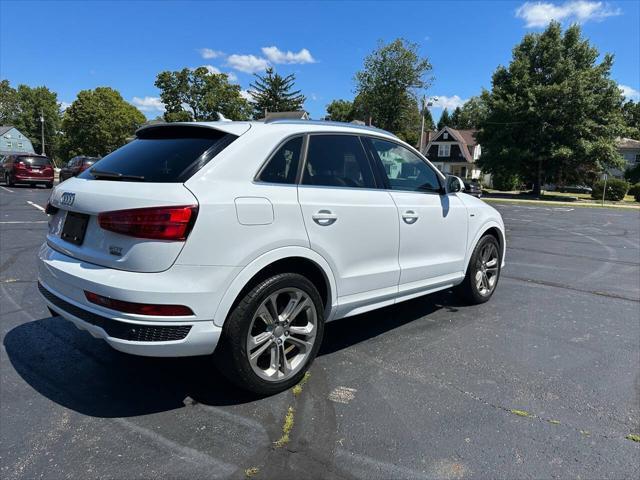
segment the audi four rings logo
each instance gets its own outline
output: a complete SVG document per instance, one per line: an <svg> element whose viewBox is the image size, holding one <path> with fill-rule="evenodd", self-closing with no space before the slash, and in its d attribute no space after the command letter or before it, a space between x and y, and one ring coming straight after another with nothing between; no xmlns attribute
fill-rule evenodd
<svg viewBox="0 0 640 480"><path fill-rule="evenodd" d="M61 197L60 203L63 205L69 206L73 205L73 204L75 200L75 193L68 192L64 192Z"/></svg>

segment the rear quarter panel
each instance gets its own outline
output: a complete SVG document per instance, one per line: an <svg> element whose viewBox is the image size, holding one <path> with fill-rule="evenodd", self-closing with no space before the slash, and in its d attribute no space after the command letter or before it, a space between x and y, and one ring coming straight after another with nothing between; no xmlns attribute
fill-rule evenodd
<svg viewBox="0 0 640 480"><path fill-rule="evenodd" d="M273 131L263 131L254 133L250 131L231 144L205 167L185 183L198 200L200 207L198 219L177 262L183 264L245 266L265 253L279 248L292 246L309 247L309 240L305 229L299 204L296 185L274 184L255 182L254 178L263 163L286 136Z"/></svg>

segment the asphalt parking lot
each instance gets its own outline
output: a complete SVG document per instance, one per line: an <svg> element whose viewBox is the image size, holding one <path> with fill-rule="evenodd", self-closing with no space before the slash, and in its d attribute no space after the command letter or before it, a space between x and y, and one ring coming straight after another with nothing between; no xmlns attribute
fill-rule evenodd
<svg viewBox="0 0 640 480"><path fill-rule="evenodd" d="M0 353L0 477L4 479L28 478L245 478L432 478L637 478L640 474L640 444L625 437L640 433L640 214L637 210L499 205L508 230L507 266L492 301L477 307L462 306L449 291L329 324L322 349L299 396L289 391L270 398L254 399L231 386L203 359L145 359L118 353L60 318L52 318L37 294L35 256L46 232L46 216L38 207L44 206L50 192L41 188L1 187L0 192L0 296L2 349ZM289 445L275 447L289 405L296 411Z"/></svg>

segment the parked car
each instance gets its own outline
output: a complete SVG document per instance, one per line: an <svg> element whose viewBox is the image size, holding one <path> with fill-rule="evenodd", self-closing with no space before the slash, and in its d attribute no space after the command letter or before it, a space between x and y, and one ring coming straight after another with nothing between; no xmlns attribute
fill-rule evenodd
<svg viewBox="0 0 640 480"><path fill-rule="evenodd" d="M213 355L221 371L241 387L264 395L296 385L316 355L323 337L325 322L358 314L454 286L469 303L486 303L495 291L506 251L502 216L488 204L463 193L461 179L444 176L415 149L388 132L367 127L329 122L283 120L268 122L171 123L147 126L137 132L136 139L100 160L93 167L55 187L48 204L49 232L39 252L39 289L50 309L122 351L147 356Z"/></svg>
<svg viewBox="0 0 640 480"><path fill-rule="evenodd" d="M464 182L465 192L466 193L477 198L481 198L482 194L482 188L478 181L476 180L468 180Z"/></svg>
<svg viewBox="0 0 640 480"><path fill-rule="evenodd" d="M61 182L69 178L77 176L85 170L93 165L97 161L99 160L99 157L77 156L70 160L60 171L60 182Z"/></svg>
<svg viewBox="0 0 640 480"><path fill-rule="evenodd" d="M34 185L39 184L43 184L48 188L52 188L54 179L54 170L49 158L45 156L34 154L9 154L4 157L0 166L0 174L7 186L12 186L15 184L29 184Z"/></svg>

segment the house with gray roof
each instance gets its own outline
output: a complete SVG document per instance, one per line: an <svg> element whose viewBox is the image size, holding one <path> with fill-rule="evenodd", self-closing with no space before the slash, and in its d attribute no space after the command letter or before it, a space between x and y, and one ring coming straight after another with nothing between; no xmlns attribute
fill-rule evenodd
<svg viewBox="0 0 640 480"><path fill-rule="evenodd" d="M0 156L16 153L24 153L31 154L35 153L32 143L28 138L13 126L0 126Z"/></svg>

